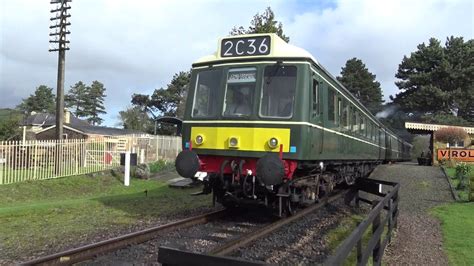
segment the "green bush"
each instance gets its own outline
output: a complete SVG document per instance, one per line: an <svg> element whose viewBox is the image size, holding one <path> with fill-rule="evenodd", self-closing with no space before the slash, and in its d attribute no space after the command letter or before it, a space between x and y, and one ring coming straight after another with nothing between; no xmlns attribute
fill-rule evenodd
<svg viewBox="0 0 474 266"><path fill-rule="evenodd" d="M171 169L173 165L173 164L164 160L160 160L153 162L149 164L151 174L152 173L156 173L163 170L167 169Z"/></svg>
<svg viewBox="0 0 474 266"><path fill-rule="evenodd" d="M470 171L470 167L464 162L463 162L456 164L455 171L455 178L459 179L458 189L462 189L466 187L466 180Z"/></svg>
<svg viewBox="0 0 474 266"><path fill-rule="evenodd" d="M471 175L470 181L469 192L469 201L474 201L474 175Z"/></svg>

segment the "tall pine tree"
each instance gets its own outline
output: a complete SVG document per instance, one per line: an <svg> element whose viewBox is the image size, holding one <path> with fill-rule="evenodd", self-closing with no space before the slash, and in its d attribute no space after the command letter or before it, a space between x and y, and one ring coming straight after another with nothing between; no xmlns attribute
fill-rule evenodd
<svg viewBox="0 0 474 266"><path fill-rule="evenodd" d="M27 99L23 99L22 103L17 106L17 109L21 110L24 113L30 113L34 111L38 113L42 112L47 113L55 113L55 94L53 93L53 89L45 85L41 85L35 90L34 94L31 94Z"/></svg>
<svg viewBox="0 0 474 266"><path fill-rule="evenodd" d="M90 87L87 87L86 100L84 104L84 112L86 117L90 124L95 125L100 125L103 120L100 115L106 113L104 103L104 99L107 95L105 93L106 89L102 83L98 81L93 81Z"/></svg>
<svg viewBox="0 0 474 266"><path fill-rule="evenodd" d="M433 121L432 119L438 117L445 117L455 115L474 124L474 41L472 40L465 42L462 37L451 37L446 40L445 47L442 47L440 41L434 38L430 39L428 44L423 43L417 46L417 51L411 53L410 57L404 56L395 76L399 79L396 83L401 92L392 98L394 102L399 104L405 112L419 114L419 116L428 121ZM439 124L444 121L438 121Z"/></svg>
<svg viewBox="0 0 474 266"><path fill-rule="evenodd" d="M352 58L347 61L344 67L342 67L341 76L337 77L338 81L340 82L374 114L381 110L382 103L383 103L382 97L382 93L380 83L376 81L376 75L369 72L362 60L356 58Z"/></svg>
<svg viewBox="0 0 474 266"><path fill-rule="evenodd" d="M88 94L87 96L88 89L85 84L81 81L80 81L75 84L75 85L71 87L69 91L65 96L65 105L68 109L69 107L76 117L84 117L88 114L85 111L86 103L88 99Z"/></svg>

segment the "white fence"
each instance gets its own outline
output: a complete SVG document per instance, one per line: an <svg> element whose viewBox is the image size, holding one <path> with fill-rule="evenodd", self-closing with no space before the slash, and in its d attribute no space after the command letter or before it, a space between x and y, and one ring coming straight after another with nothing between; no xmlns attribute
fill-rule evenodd
<svg viewBox="0 0 474 266"><path fill-rule="evenodd" d="M0 184L7 184L30 180L46 179L90 173L114 168L120 166L120 154L128 150L138 154L138 161L144 163L160 160L174 160L181 149L181 138L172 136L125 136L116 138L81 139L34 141L12 141L0 142Z"/></svg>

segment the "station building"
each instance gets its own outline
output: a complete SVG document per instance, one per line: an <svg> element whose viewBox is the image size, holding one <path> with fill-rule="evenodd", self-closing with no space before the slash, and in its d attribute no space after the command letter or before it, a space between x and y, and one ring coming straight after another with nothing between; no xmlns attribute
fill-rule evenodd
<svg viewBox="0 0 474 266"><path fill-rule="evenodd" d="M453 160L474 164L474 127L469 127L446 125L431 124L410 122L405 122L405 127L410 133L415 134L430 135L430 143L429 148L433 165L437 165L440 160L452 158ZM434 137L436 131L440 129L447 127L455 127L462 128L468 135L463 141L452 143L445 143L437 142Z"/></svg>

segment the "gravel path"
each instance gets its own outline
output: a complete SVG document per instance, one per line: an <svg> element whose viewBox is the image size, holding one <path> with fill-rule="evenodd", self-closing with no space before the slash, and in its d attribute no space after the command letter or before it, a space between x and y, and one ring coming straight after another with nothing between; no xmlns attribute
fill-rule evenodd
<svg viewBox="0 0 474 266"><path fill-rule="evenodd" d="M401 185L399 194L400 198L398 224L398 228L395 232L395 237L392 242L388 247L383 258L383 262L389 265L448 265L448 260L442 246L442 234L440 226L440 222L429 214L429 209L440 204L452 202L453 201L446 178L439 167L421 166L409 163L399 163L401 164L382 165L375 169L371 176L371 178L397 182Z"/></svg>

